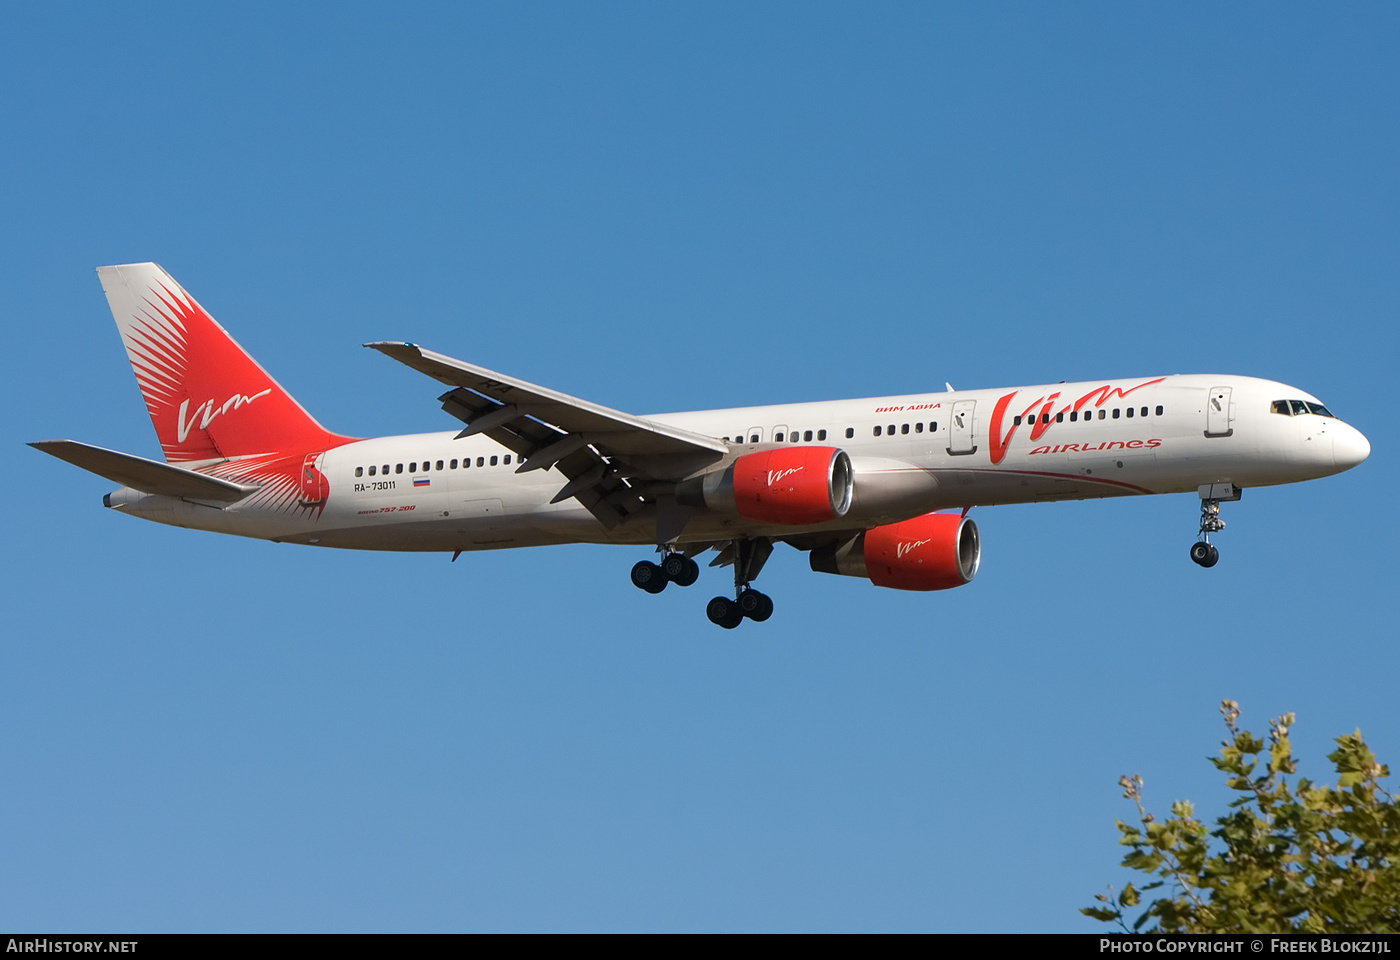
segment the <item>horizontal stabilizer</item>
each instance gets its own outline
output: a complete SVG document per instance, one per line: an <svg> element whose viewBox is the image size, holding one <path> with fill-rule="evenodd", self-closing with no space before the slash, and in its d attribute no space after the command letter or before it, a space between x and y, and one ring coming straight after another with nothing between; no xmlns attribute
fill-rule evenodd
<svg viewBox="0 0 1400 960"><path fill-rule="evenodd" d="M35 448L111 481L149 494L225 503L235 502L256 491L258 487L238 484L205 475L188 469L69 440L53 440L29 443Z"/></svg>

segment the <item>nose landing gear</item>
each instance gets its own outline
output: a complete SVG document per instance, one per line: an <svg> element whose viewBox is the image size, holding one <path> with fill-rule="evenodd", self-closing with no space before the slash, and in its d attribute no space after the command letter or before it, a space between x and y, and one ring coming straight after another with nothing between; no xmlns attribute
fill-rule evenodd
<svg viewBox="0 0 1400 960"><path fill-rule="evenodd" d="M1191 546L1190 555L1192 560L1202 567L1207 568L1214 566L1218 561L1218 549L1207 541L1199 541Z"/></svg>
<svg viewBox="0 0 1400 960"><path fill-rule="evenodd" d="M1210 541L1211 534L1217 533L1225 529L1225 522L1220 519L1220 503L1239 501L1242 495L1242 489L1231 483L1205 484L1197 488L1201 504L1201 514L1198 541L1190 547L1191 560L1204 568L1211 568L1218 562L1219 556L1218 550Z"/></svg>

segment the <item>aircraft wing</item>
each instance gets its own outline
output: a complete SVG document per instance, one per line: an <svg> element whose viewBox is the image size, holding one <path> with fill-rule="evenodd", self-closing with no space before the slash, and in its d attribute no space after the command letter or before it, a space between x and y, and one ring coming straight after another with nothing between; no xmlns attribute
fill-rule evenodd
<svg viewBox="0 0 1400 960"><path fill-rule="evenodd" d="M454 389L439 398L445 411L467 424L459 437L482 433L517 453L523 461L517 471L556 467L569 481L555 497L555 502L574 496L609 528L641 509L649 481L679 479L725 456L729 446L719 439L621 412L437 353L406 342L375 342L365 344Z"/></svg>
<svg viewBox="0 0 1400 960"><path fill-rule="evenodd" d="M29 443L35 448L111 481L150 494L224 503L231 503L242 499L257 490L257 486L241 485L183 468L70 440L53 440Z"/></svg>

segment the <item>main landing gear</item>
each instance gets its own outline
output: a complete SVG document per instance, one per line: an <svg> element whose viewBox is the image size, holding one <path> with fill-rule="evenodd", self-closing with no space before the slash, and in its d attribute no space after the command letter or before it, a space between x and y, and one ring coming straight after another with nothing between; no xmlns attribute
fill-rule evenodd
<svg viewBox="0 0 1400 960"><path fill-rule="evenodd" d="M1220 519L1220 503L1239 501L1242 495L1242 489L1230 483L1222 484L1204 484L1197 489L1201 504L1201 514L1198 541L1190 547L1191 560L1203 568L1211 568L1218 562L1219 556L1218 550L1210 541L1211 534L1217 533L1225 529L1225 522Z"/></svg>
<svg viewBox="0 0 1400 960"><path fill-rule="evenodd" d="M766 595L753 589L745 589L740 592L736 601L723 596L716 596L707 604L706 615L711 622L726 629L734 629L746 618L759 622L765 621L773 614L773 601Z"/></svg>
<svg viewBox="0 0 1400 960"><path fill-rule="evenodd" d="M748 586L758 575L773 549L771 541L766 538L734 540L717 558L722 562L728 554L734 566L735 599L719 596L715 597L707 604L706 613L711 622L726 629L734 629L746 618L758 622L766 621L772 615L774 607L772 600L767 595L752 589Z"/></svg>
<svg viewBox="0 0 1400 960"><path fill-rule="evenodd" d="M745 618L758 622L766 621L772 615L774 606L770 597L748 586L757 576L773 549L768 538L734 540L725 545L712 565L732 563L734 567L735 599L722 596L714 597L706 606L706 615L710 621L726 629L735 629ZM700 568L694 560L680 553L666 553L659 564L648 561L637 562L630 571L633 585L649 593L657 594L663 591L669 582L683 587L692 585L698 578Z"/></svg>
<svg viewBox="0 0 1400 960"><path fill-rule="evenodd" d="M631 570L631 579L633 584L649 593L657 594L663 591L668 583L673 582L682 587L691 586L699 577L699 565L692 559L682 554L673 552L665 555L660 564L644 561L636 563Z"/></svg>

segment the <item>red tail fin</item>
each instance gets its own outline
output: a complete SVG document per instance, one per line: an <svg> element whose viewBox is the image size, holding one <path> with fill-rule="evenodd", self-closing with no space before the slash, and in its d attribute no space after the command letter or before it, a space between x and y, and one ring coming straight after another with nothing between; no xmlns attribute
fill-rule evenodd
<svg viewBox="0 0 1400 960"><path fill-rule="evenodd" d="M99 267L98 272L167 462L214 460L251 455L325 450L348 440L326 431L250 357L202 307L156 263Z"/></svg>

